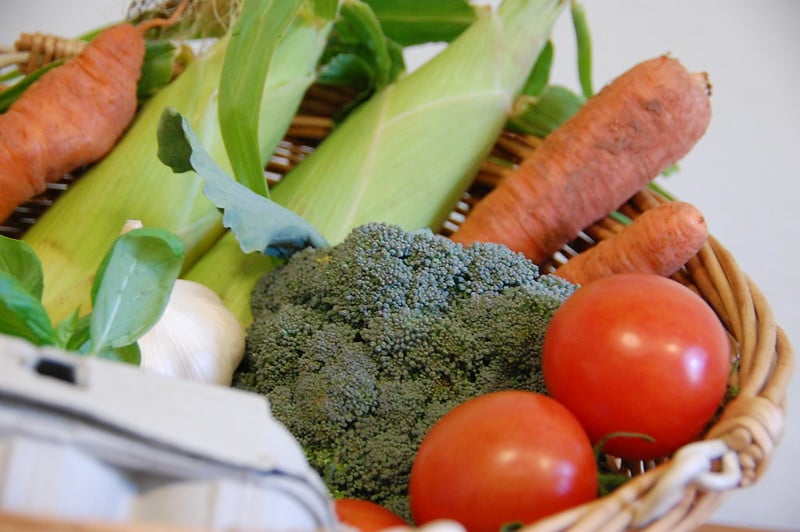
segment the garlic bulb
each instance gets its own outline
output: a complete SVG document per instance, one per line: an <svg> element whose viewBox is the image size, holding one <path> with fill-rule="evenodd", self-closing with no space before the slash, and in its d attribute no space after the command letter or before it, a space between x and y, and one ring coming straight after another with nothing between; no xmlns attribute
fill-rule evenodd
<svg viewBox="0 0 800 532"><path fill-rule="evenodd" d="M197 381L227 385L232 383L233 374L243 356L245 345L245 331L237 319L225 306L215 292L200 283L179 279L175 283L167 305L161 319L138 340L141 353L141 366L145 371Z"/></svg>

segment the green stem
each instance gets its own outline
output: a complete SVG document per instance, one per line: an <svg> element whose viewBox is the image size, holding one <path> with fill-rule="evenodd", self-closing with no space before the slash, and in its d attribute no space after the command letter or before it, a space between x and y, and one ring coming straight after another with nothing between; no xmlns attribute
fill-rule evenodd
<svg viewBox="0 0 800 532"><path fill-rule="evenodd" d="M578 68L579 80L584 97L588 99L594 94L592 76L592 45L591 36L584 7L576 0L572 0L571 5L571 15L576 37Z"/></svg>

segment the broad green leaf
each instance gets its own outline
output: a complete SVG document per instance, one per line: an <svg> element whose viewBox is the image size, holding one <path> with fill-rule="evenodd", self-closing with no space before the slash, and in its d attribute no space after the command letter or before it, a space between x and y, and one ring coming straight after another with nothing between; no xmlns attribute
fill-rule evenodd
<svg viewBox="0 0 800 532"><path fill-rule="evenodd" d="M359 0L344 0L339 15L320 61L316 81L321 84L350 87L359 90L353 101L338 112L335 118L340 119L373 94L398 78L405 70L405 61L402 47L397 43L387 38L383 32L380 23L369 5Z"/></svg>
<svg viewBox="0 0 800 532"><path fill-rule="evenodd" d="M19 281L22 286L36 299L41 299L44 284L41 263L33 249L25 242L0 235L0 271L7 273Z"/></svg>
<svg viewBox="0 0 800 532"><path fill-rule="evenodd" d="M218 110L221 133L235 177L240 182L258 194L268 197L268 193L258 139L259 115L253 111L261 107L262 91L274 52L286 30L298 13L304 0L245 0L241 13L234 26L226 52L221 76Z"/></svg>
<svg viewBox="0 0 800 532"><path fill-rule="evenodd" d="M157 156L177 173L193 170L205 180L204 193L217 207L223 210L223 225L231 229L238 239L244 253L256 251L272 256L287 257L296 251L309 246L327 246L326 242L312 226L293 212L253 192L227 175L206 152L198 141L187 121L179 113L167 108L163 113L158 129L159 151Z"/></svg>
<svg viewBox="0 0 800 532"><path fill-rule="evenodd" d="M359 0L344 0L341 10L341 14L335 25L333 39L337 36L346 44L363 50L362 55L370 59L374 69L375 84L378 89L388 84L392 70L392 60L387 43L380 25L371 8Z"/></svg>
<svg viewBox="0 0 800 532"><path fill-rule="evenodd" d="M156 228L138 228L123 234L115 241L99 268L92 290L93 310L90 317L91 354L96 354L107 349L115 349L133 343L159 320L168 301L175 281L179 275L184 255L184 247L180 239L172 233Z"/></svg>
<svg viewBox="0 0 800 532"><path fill-rule="evenodd" d="M465 0L365 0L373 9L385 33L388 37L404 46L409 46L432 42L450 42L474 22L478 15L475 7Z"/></svg>
<svg viewBox="0 0 800 532"><path fill-rule="evenodd" d="M13 276L4 271L0 271L0 333L25 339L36 345L56 345L56 335L46 311L38 298L33 296L25 286Z"/></svg>
<svg viewBox="0 0 800 532"><path fill-rule="evenodd" d="M358 54L351 52L336 53L330 60L321 66L317 77L317 81L323 84L350 87L364 90L371 86L374 81L373 69L371 69L369 63Z"/></svg>
<svg viewBox="0 0 800 532"><path fill-rule="evenodd" d="M517 132L540 137L545 137L571 117L584 103L583 97L564 87L549 85L537 96L522 96L517 101L514 114L509 118L508 127Z"/></svg>

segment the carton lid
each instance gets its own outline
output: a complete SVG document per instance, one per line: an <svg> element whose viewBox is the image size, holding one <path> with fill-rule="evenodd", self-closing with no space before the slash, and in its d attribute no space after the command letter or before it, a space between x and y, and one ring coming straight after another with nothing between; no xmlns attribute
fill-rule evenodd
<svg viewBox="0 0 800 532"><path fill-rule="evenodd" d="M158 452L188 457L248 471L266 473L277 470L306 476L310 469L300 446L287 429L272 416L267 400L262 396L222 386L189 381L147 373L134 366L94 357L86 357L46 347L37 347L21 339L0 334L0 401L11 401L38 409L71 425L59 435L79 444L98 431L115 435L116 441L127 440L129 450L145 448ZM18 431L53 430L53 423L47 425L28 416L15 417ZM76 430L77 421L85 428Z"/></svg>

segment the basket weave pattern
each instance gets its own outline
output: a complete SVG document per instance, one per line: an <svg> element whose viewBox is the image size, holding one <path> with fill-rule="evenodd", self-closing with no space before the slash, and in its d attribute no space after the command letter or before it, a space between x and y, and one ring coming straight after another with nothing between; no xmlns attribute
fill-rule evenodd
<svg viewBox="0 0 800 532"><path fill-rule="evenodd" d="M699 294L710 304L729 333L735 369L731 374L729 388L732 392L720 406L718 415L710 425L702 442L685 447L671 459L659 462L625 463L608 456L609 467L632 478L611 494L524 528L525 532L568 530L693 530L704 522L718 507L731 490L753 484L764 472L783 433L787 390L794 364L792 348L783 330L779 327L764 295L739 267L730 252L712 236L704 248L672 277ZM273 184L308 155L331 130L333 114L349 99L349 92L314 86L310 91L285 137L266 168L267 181ZM499 138L490 157L485 163L441 230L442 234L449 235L469 213L472 206L499 182L510 169L498 159L515 165L539 143L539 139L505 131ZM19 208L0 230L4 235L20 236L76 177L67 176L40 197ZM542 267L543 271L551 271L566 260L619 231L623 225L609 217L590 226ZM632 219L669 198L646 187L619 208L620 212Z"/></svg>

